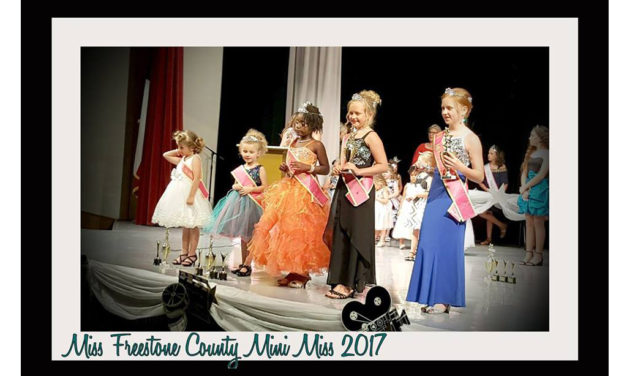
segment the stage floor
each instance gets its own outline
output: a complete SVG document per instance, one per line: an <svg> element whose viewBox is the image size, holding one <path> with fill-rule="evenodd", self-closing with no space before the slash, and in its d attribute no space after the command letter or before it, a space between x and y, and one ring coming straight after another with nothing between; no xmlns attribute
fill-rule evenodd
<svg viewBox="0 0 627 376"><path fill-rule="evenodd" d="M419 304L405 301L413 263L403 260L409 250L400 250L396 247L377 248L376 259L377 284L389 290L395 308L406 311L411 323L402 327L402 331L544 331L549 329L549 252L544 252L544 266L516 266L517 284L488 281L484 263L488 255L487 246L478 246L465 250L466 308L452 307L450 314L430 315L421 313ZM177 268L193 271L190 267L184 268L170 264L181 251L173 251L168 258L169 268L153 267L153 260L156 255L156 242L164 240L165 230L159 227L139 226L131 222L116 222L112 230L81 230L81 253L94 260L173 275L177 275ZM313 276L304 290L276 286L276 280L261 270L255 270L250 277L238 277L229 272L227 281L211 280L219 285L227 285L268 297L314 304L341 310L349 300L333 300L323 296L329 287L326 283L326 275ZM215 238L214 251L220 261L220 251L227 255L226 263L230 269L241 263L239 245L227 238ZM522 260L524 253L522 248L495 246L497 259L512 261ZM171 229L169 239L173 250L181 250L181 229ZM199 248L208 247L209 237L201 234ZM358 294L355 299L363 301L365 294Z"/></svg>

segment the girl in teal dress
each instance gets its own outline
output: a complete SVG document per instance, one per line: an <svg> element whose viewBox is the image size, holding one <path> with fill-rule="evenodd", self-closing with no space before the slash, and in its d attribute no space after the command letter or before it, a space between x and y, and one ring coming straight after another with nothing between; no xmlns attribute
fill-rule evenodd
<svg viewBox="0 0 627 376"><path fill-rule="evenodd" d="M548 180L549 164L549 131L547 127L538 125L532 129L529 139L529 145L521 169L521 180L520 195L518 201L519 213L526 215L526 254L522 264L526 265L539 266L543 265L543 251L546 234L545 223L549 214L549 184Z"/></svg>

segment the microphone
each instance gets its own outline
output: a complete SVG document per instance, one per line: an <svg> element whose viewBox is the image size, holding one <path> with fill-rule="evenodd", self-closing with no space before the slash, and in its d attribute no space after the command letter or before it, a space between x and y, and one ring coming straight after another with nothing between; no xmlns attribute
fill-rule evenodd
<svg viewBox="0 0 627 376"><path fill-rule="evenodd" d="M207 146L204 147L209 150L212 154L212 155L214 154L220 159L224 161L225 160L224 157L223 157L213 150Z"/></svg>

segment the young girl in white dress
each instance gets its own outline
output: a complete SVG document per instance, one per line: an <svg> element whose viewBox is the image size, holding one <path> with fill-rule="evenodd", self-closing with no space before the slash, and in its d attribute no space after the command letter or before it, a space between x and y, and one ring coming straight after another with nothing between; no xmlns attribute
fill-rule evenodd
<svg viewBox="0 0 627 376"><path fill-rule="evenodd" d="M379 240L376 247L381 247L385 246L384 240L385 238L385 234L393 227L392 208L392 203L390 199L391 195L390 191L387 185L386 179L381 175L376 175L374 181L376 191L375 198L375 235L379 235Z"/></svg>
<svg viewBox="0 0 627 376"><path fill-rule="evenodd" d="M401 177L397 170L399 160L396 156L389 161L388 171L382 174L386 181L386 183L390 192L390 197L392 217L392 223L390 228L385 233L385 242L391 242L390 233L395 225L400 207L400 202L403 186Z"/></svg>
<svg viewBox="0 0 627 376"><path fill-rule="evenodd" d="M416 166L411 166L409 171L410 177L410 182L406 184L403 190L403 194L400 200L400 205L396 222L392 233L392 237L399 240L399 249L404 250L402 249L410 248L405 246L404 241L412 238L415 226L414 215L415 217L418 201L418 194L422 192L422 187L420 187L416 181L419 171Z"/></svg>
<svg viewBox="0 0 627 376"><path fill-rule="evenodd" d="M435 160L432 152L427 151L420 154L416 163L413 167L415 167L416 179L416 190L412 191L414 199L414 205L411 206L411 210L409 214L409 221L412 228L410 252L409 256L404 259L408 261L414 261L416 254L422 221L426 205L430 187L432 182L435 165Z"/></svg>
<svg viewBox="0 0 627 376"><path fill-rule="evenodd" d="M183 227L181 255L172 262L176 265L191 266L197 261L196 249L199 241L200 229L208 220L211 214L208 199L208 193L202 183L202 164L199 154L204 146L204 140L193 132L188 130L174 132L173 138L176 142L178 148L164 153L163 157L169 162L177 166L171 173L171 180L156 206L151 221L165 227Z"/></svg>

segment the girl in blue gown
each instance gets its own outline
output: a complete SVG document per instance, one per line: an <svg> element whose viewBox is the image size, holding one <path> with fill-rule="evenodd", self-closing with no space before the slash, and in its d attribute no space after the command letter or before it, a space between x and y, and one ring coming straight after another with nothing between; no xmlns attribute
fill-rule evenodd
<svg viewBox="0 0 627 376"><path fill-rule="evenodd" d="M426 313L449 313L450 306L465 307L465 300L464 238L466 222L459 222L448 213L449 208L453 202L442 180L439 170L436 168L425 209L416 257L406 300L428 305L421 310ZM452 154L442 156L443 167L456 170L459 179L466 184L467 178L478 183L483 181L484 177L481 141L465 124L472 108L472 99L467 90L461 88L447 89L442 96L441 112L451 138L449 148Z"/></svg>

